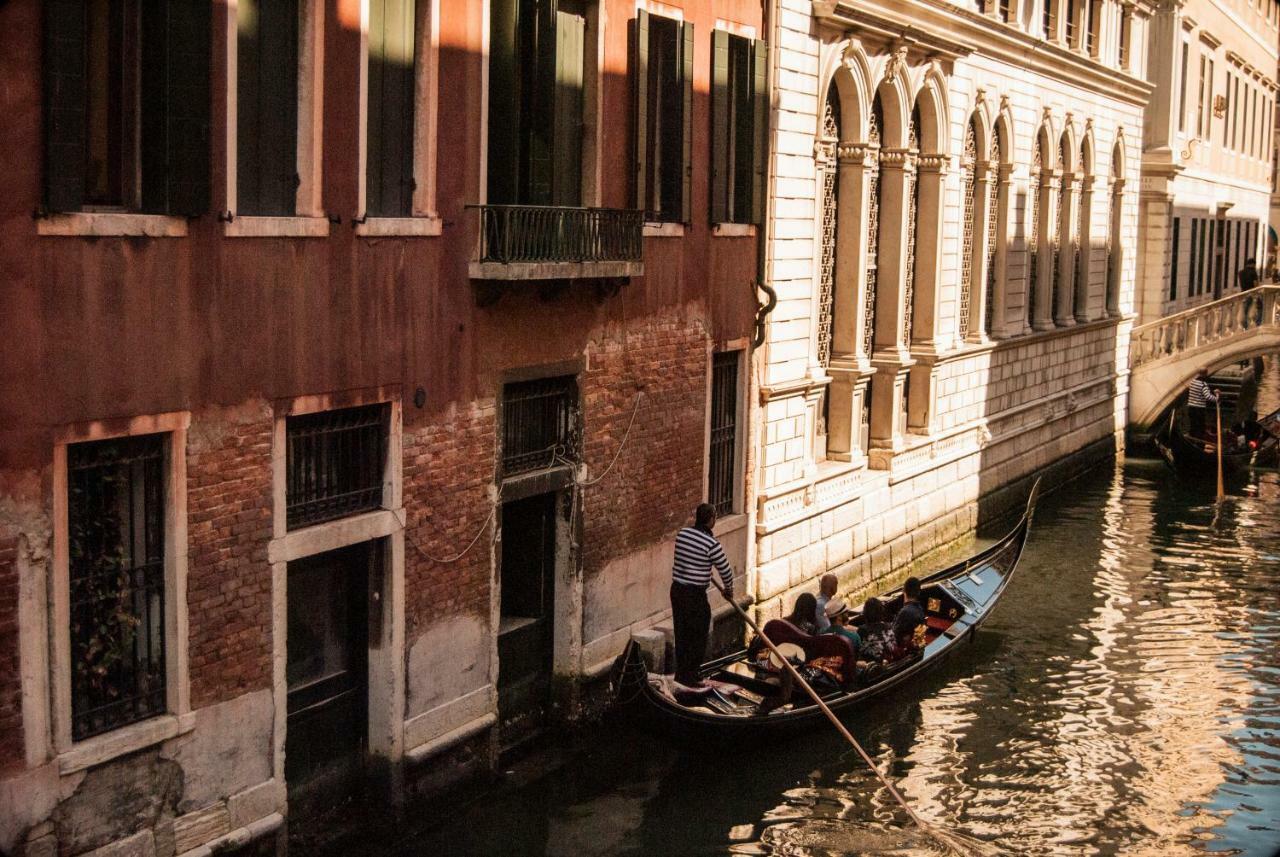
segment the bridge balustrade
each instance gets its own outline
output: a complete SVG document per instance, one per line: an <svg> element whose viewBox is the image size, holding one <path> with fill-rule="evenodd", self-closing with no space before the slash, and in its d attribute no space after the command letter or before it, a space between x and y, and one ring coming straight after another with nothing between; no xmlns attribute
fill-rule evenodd
<svg viewBox="0 0 1280 857"><path fill-rule="evenodd" d="M1280 287L1266 286L1228 296L1143 325L1133 329L1130 346L1130 366L1135 369L1166 357L1172 357L1230 339L1261 327L1280 324Z"/></svg>

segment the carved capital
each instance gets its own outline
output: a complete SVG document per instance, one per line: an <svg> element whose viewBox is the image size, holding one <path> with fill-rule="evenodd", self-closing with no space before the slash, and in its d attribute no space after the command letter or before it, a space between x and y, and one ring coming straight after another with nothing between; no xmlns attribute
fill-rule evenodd
<svg viewBox="0 0 1280 857"><path fill-rule="evenodd" d="M893 168L901 168L905 167L910 159L910 155L909 150L900 148L890 148L886 149L881 149L879 155L879 161L882 166Z"/></svg>
<svg viewBox="0 0 1280 857"><path fill-rule="evenodd" d="M949 163L949 156L942 154L929 154L925 155L919 155L916 159L918 167L921 171L935 172L944 173Z"/></svg>
<svg viewBox="0 0 1280 857"><path fill-rule="evenodd" d="M817 139L814 144L814 159L820 163L829 163L835 160L837 144L832 140Z"/></svg>
<svg viewBox="0 0 1280 857"><path fill-rule="evenodd" d="M872 144L860 143L844 143L838 145L836 152L840 163L856 166L871 166L876 163L879 150L879 147Z"/></svg>

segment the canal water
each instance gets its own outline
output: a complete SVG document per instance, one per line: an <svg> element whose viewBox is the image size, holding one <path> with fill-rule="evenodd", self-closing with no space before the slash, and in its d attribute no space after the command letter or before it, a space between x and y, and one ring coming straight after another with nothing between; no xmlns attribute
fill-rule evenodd
<svg viewBox="0 0 1280 857"><path fill-rule="evenodd" d="M999 607L973 643L919 683L848 718L846 723L926 821L1017 854L1274 854L1280 846L1280 483L1275 472L1258 471L1225 502L1215 505L1211 486L1180 483L1160 461L1131 458L1123 464L1091 471L1043 498L1022 564ZM398 855L719 855L938 854L943 850L918 835L863 763L829 730L779 744L741 747L732 753L679 749L656 737L608 725L575 739L548 770L511 770L504 785L439 821L399 833L386 853ZM1259 409L1280 400L1276 361L1270 362Z"/></svg>

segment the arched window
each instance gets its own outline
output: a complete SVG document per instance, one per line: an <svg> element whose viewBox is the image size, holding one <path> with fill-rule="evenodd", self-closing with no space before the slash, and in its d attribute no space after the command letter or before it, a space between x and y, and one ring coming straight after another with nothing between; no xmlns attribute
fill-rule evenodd
<svg viewBox="0 0 1280 857"><path fill-rule="evenodd" d="M880 188L880 172L878 148L882 139L883 117L881 102L877 94L868 122L868 147L877 147L870 155L871 163L866 173L868 188L868 208L866 216L866 243L867 247L865 276L866 290L865 296L862 340L865 355L870 356L874 350L874 342L876 318L876 303L878 280Z"/></svg>
<svg viewBox="0 0 1280 857"><path fill-rule="evenodd" d="M1111 181L1110 185L1107 240L1106 244L1107 262L1105 309L1108 314L1113 316L1119 314L1119 284L1121 264L1122 245L1119 239L1121 225L1124 179L1122 171L1123 167L1123 155L1120 143L1117 143L1113 151L1111 163Z"/></svg>
<svg viewBox="0 0 1280 857"><path fill-rule="evenodd" d="M1088 309L1089 273L1085 267L1092 267L1089 263L1091 255L1088 243L1091 239L1091 188L1092 184L1091 165L1086 162L1086 144L1082 145L1076 163L1076 172L1075 177L1079 184L1076 201L1077 213L1074 240L1074 297L1073 314L1080 323L1088 320Z"/></svg>
<svg viewBox="0 0 1280 857"><path fill-rule="evenodd" d="M973 271L975 263L975 213L977 209L978 188L977 179L977 116L967 125L961 159L961 181L963 205L962 230L962 251L958 303L958 335L961 340L967 339L969 333Z"/></svg>
<svg viewBox="0 0 1280 857"><path fill-rule="evenodd" d="M1059 168L1056 189L1057 200L1053 207L1053 222L1050 237L1052 244L1052 268L1051 275L1050 308L1051 315L1056 324L1061 316L1060 294L1061 290L1061 263L1063 246L1070 241L1070 213L1064 211L1069 172L1067 172L1072 162L1069 145L1069 137L1064 133L1060 141L1058 164Z"/></svg>
<svg viewBox="0 0 1280 857"><path fill-rule="evenodd" d="M919 231L920 225L918 221L919 205L919 181L917 171L920 145L919 140L920 117L918 105L912 111L908 125L907 142L909 165L906 177L905 197L908 201L906 222L911 230L910 237L914 237ZM915 240L908 240L906 250L903 284L904 289L903 346L909 349L912 341L912 329L915 287Z"/></svg>
<svg viewBox="0 0 1280 857"><path fill-rule="evenodd" d="M989 165L987 194L988 200L986 243L986 276L983 327L983 331L988 337L993 334L995 313L997 270L997 254L1004 242L1006 233L1001 227L1003 223L1000 214L1001 165L1005 162L1002 144L1002 135L997 131L992 134L990 153L988 157Z"/></svg>
<svg viewBox="0 0 1280 857"><path fill-rule="evenodd" d="M1043 164L1043 149L1040 134L1037 134L1030 171L1028 208L1030 212L1030 222L1027 242L1028 264L1028 275L1026 283L1026 323L1029 328L1034 324L1036 308L1036 296L1039 273L1038 268L1042 174Z"/></svg>
<svg viewBox="0 0 1280 857"><path fill-rule="evenodd" d="M822 175L820 222L820 265L817 304L817 359L820 366L827 367L831 357L837 238L837 166L835 153L839 135L840 120L838 96L834 82L829 88L825 102L820 143Z"/></svg>

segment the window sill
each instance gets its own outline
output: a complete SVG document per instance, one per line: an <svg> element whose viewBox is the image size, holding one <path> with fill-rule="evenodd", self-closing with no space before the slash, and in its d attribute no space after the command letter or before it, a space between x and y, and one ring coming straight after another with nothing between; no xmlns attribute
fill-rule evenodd
<svg viewBox="0 0 1280 857"><path fill-rule="evenodd" d="M59 774L65 776L89 768L192 731L195 726L195 715L193 711L183 715L163 715L76 743L68 750L57 756Z"/></svg>
<svg viewBox="0 0 1280 857"><path fill-rule="evenodd" d="M284 237L309 238L328 237L330 230L330 221L324 217L280 216L237 216L225 225L225 237Z"/></svg>
<svg viewBox="0 0 1280 857"><path fill-rule="evenodd" d="M757 234L756 226L752 224L730 223L718 223L713 227L712 234L716 237L755 237Z"/></svg>
<svg viewBox="0 0 1280 857"><path fill-rule="evenodd" d="M355 224L355 235L365 237L421 237L440 236L442 229L442 221L440 217L432 215L405 217L368 217L365 222Z"/></svg>
<svg viewBox="0 0 1280 857"><path fill-rule="evenodd" d="M643 237L680 237L684 235L684 224L676 222L648 222L643 225Z"/></svg>
<svg viewBox="0 0 1280 857"><path fill-rule="evenodd" d="M44 236L83 237L116 237L139 236L163 238L172 237L185 237L187 233L187 218L164 215L117 212L75 212L63 214L56 214L37 220L37 234Z"/></svg>

